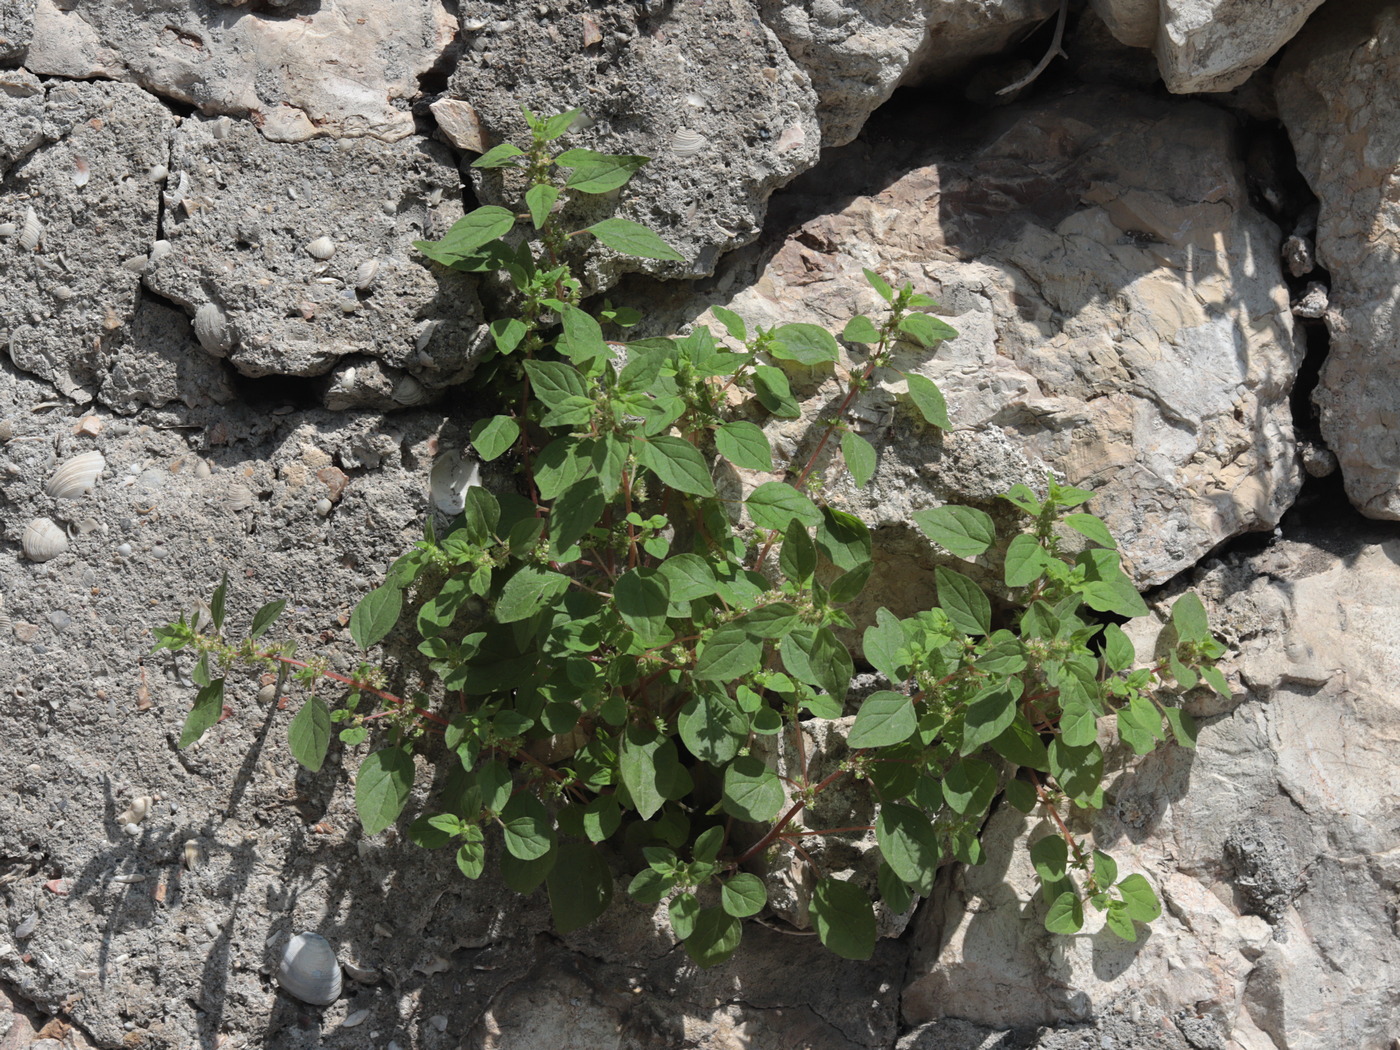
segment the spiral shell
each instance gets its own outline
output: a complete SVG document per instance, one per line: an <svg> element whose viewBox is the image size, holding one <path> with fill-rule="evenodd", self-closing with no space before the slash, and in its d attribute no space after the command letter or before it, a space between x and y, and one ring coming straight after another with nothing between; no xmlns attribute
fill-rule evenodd
<svg viewBox="0 0 1400 1050"><path fill-rule="evenodd" d="M196 336L204 349L215 356L221 357L226 355L233 345L234 340L225 312L214 303L206 303L197 310L193 323Z"/></svg>
<svg viewBox="0 0 1400 1050"><path fill-rule="evenodd" d="M277 971L278 984L289 994L306 1003L320 1006L329 1005L339 997L342 986L342 975L333 949L326 939L317 934L308 932L295 935L285 949Z"/></svg>
<svg viewBox="0 0 1400 1050"><path fill-rule="evenodd" d="M376 257L362 262L358 267L355 274L354 287L361 292L368 291L376 281L380 266L380 260Z"/></svg>
<svg viewBox="0 0 1400 1050"><path fill-rule="evenodd" d="M60 465L45 487L46 494L57 499L75 499L92 491L98 478L105 467L105 459L100 452L93 450L71 458Z"/></svg>
<svg viewBox="0 0 1400 1050"><path fill-rule="evenodd" d="M30 560L36 562L45 562L58 556L68 549L69 542L65 532L49 518L37 518L28 525L22 534L21 543L24 554Z"/></svg>
<svg viewBox="0 0 1400 1050"><path fill-rule="evenodd" d="M673 133L670 144L671 151L678 156L693 156L702 152L709 143L708 138L695 130L687 127L680 127Z"/></svg>
<svg viewBox="0 0 1400 1050"><path fill-rule="evenodd" d="M43 230L32 207L27 207L25 217L19 234L18 243L23 250L32 251L37 250L43 235Z"/></svg>
<svg viewBox="0 0 1400 1050"><path fill-rule="evenodd" d="M305 245L305 249L312 257L322 261L329 260L335 253L335 244L328 236L321 236Z"/></svg>

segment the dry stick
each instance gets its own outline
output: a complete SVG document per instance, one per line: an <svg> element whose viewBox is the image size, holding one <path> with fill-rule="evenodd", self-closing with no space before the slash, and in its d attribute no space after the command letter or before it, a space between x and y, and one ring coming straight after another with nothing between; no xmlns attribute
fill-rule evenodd
<svg viewBox="0 0 1400 1050"><path fill-rule="evenodd" d="M1069 0L1061 0L1055 31L1050 47L1040 61L1027 76L997 91L998 96L1011 94L1030 84L1041 75L1057 55L1068 58L1061 47L1067 17Z"/></svg>

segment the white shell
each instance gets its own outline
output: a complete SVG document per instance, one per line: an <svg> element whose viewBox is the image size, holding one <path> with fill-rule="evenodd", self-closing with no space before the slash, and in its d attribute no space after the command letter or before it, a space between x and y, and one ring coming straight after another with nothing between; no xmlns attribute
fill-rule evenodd
<svg viewBox="0 0 1400 1050"><path fill-rule="evenodd" d="M146 174L147 180L151 182L159 182L165 180L169 173L167 166L163 164L156 164L149 168Z"/></svg>
<svg viewBox="0 0 1400 1050"><path fill-rule="evenodd" d="M60 465L45 487L46 494L57 499L75 499L92 492L98 478L105 467L105 459L99 451L93 450L71 458Z"/></svg>
<svg viewBox="0 0 1400 1050"><path fill-rule="evenodd" d="M8 238L15 236L18 231L18 227L16 223L10 222L0 224L0 237Z"/></svg>
<svg viewBox="0 0 1400 1050"><path fill-rule="evenodd" d="M341 995L342 975L333 949L326 939L315 933L301 933L292 938L284 952L277 971L278 984L292 996L309 1004L323 1006L333 1002Z"/></svg>
<svg viewBox="0 0 1400 1050"><path fill-rule="evenodd" d="M155 799L151 796L141 796L132 800L127 810L117 817L117 822L122 825L139 824L147 817L152 810Z"/></svg>
<svg viewBox="0 0 1400 1050"><path fill-rule="evenodd" d="M19 245L23 250L30 251L36 250L42 239L43 230L32 207L27 207L25 216L18 240Z"/></svg>
<svg viewBox="0 0 1400 1050"><path fill-rule="evenodd" d="M183 203L188 193L189 185L189 177L186 171L180 171L176 185L172 188L168 188L162 192L166 208L172 212Z"/></svg>
<svg viewBox="0 0 1400 1050"><path fill-rule="evenodd" d="M411 376L405 375L396 382L392 390L391 396L395 402L408 406L420 404L428 400L428 394L417 379Z"/></svg>
<svg viewBox="0 0 1400 1050"><path fill-rule="evenodd" d="M205 861L204 852L198 840L190 839L183 844L183 862L186 869L192 871L202 866Z"/></svg>
<svg viewBox="0 0 1400 1050"><path fill-rule="evenodd" d="M335 253L335 243L328 236L321 236L305 245L305 250L313 257L322 261L330 259Z"/></svg>
<svg viewBox="0 0 1400 1050"><path fill-rule="evenodd" d="M216 304L206 303L197 310L193 323L196 335L202 347L211 354L222 357L231 349L234 341L224 311Z"/></svg>
<svg viewBox="0 0 1400 1050"><path fill-rule="evenodd" d="M48 518L39 518L32 521L26 528L22 536L21 544L25 555L29 560L36 562L45 562L61 554L68 549L69 543L67 536L59 526Z"/></svg>
<svg viewBox="0 0 1400 1050"><path fill-rule="evenodd" d="M154 262L158 260L171 252L173 246L169 240L162 239L153 242L150 249L149 256L150 261Z"/></svg>
<svg viewBox="0 0 1400 1050"><path fill-rule="evenodd" d="M708 146L709 140L703 135L689 127L680 127L673 134L670 144L671 151L680 156L690 156L698 154Z"/></svg>
<svg viewBox="0 0 1400 1050"><path fill-rule="evenodd" d="M453 451L443 454L436 459L430 472L430 485L432 500L435 506L445 514L456 515L464 509L467 491L471 488L480 486L480 471L478 462L467 460L461 453Z"/></svg>
<svg viewBox="0 0 1400 1050"><path fill-rule="evenodd" d="M74 167L74 172L72 178L74 186L80 188L86 185L90 180L91 170L89 162L82 155L75 155L73 159Z"/></svg>
<svg viewBox="0 0 1400 1050"><path fill-rule="evenodd" d="M372 258L361 263L356 271L354 285L356 289L363 292L372 287L375 282L380 266L379 258Z"/></svg>

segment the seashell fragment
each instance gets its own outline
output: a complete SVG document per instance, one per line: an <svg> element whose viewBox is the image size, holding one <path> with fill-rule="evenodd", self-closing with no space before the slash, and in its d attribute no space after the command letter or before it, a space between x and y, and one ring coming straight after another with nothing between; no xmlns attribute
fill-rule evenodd
<svg viewBox="0 0 1400 1050"><path fill-rule="evenodd" d="M37 249L42 239L43 230L32 207L27 207L25 217L19 233L18 243L22 250L33 251Z"/></svg>
<svg viewBox="0 0 1400 1050"><path fill-rule="evenodd" d="M133 873L120 875L113 877L113 882L126 885L137 884L145 881L146 877L144 874Z"/></svg>
<svg viewBox="0 0 1400 1050"><path fill-rule="evenodd" d="M480 468L477 462L468 460L459 452L452 451L439 456L430 471L430 487L433 504L441 511L450 515L458 514L464 509L467 491L471 488L480 486Z"/></svg>
<svg viewBox="0 0 1400 1050"><path fill-rule="evenodd" d="M377 970L361 967L353 963L347 962L342 967L345 973L355 982L366 985L372 985L377 983L383 978Z"/></svg>
<svg viewBox="0 0 1400 1050"><path fill-rule="evenodd" d="M15 928L14 933L16 940L23 940L31 936L37 927L39 916L38 912L32 913Z"/></svg>
<svg viewBox="0 0 1400 1050"><path fill-rule="evenodd" d="M12 222L0 224L0 237L7 238L14 237L18 231L18 225Z"/></svg>
<svg viewBox="0 0 1400 1050"><path fill-rule="evenodd" d="M709 142L708 138L693 129L686 127L680 127L673 133L670 144L671 151L679 156L693 156L699 154L705 149Z"/></svg>
<svg viewBox="0 0 1400 1050"><path fill-rule="evenodd" d="M423 403L428 400L428 394L418 380L411 376L405 375L395 383L391 395L394 401L400 404L409 406Z"/></svg>
<svg viewBox="0 0 1400 1050"><path fill-rule="evenodd" d="M289 994L306 1003L320 1006L329 1005L340 996L342 985L342 975L333 949L326 939L317 934L308 932L293 936L284 952L277 970L277 982Z"/></svg>
<svg viewBox="0 0 1400 1050"><path fill-rule="evenodd" d="M335 244L328 236L321 236L305 245L305 250L313 257L321 261L329 260L335 253Z"/></svg>
<svg viewBox="0 0 1400 1050"><path fill-rule="evenodd" d="M116 818L118 823L124 825L141 823L149 814L152 810L155 800L153 796L141 796L134 799L126 810Z"/></svg>
<svg viewBox="0 0 1400 1050"><path fill-rule="evenodd" d="M80 188L84 186L90 181L91 169L87 159L80 155L75 155L73 159L74 167L74 172L72 178L74 186Z"/></svg>
<svg viewBox="0 0 1400 1050"><path fill-rule="evenodd" d="M99 451L91 450L70 459L60 465L45 487L46 494L57 499L76 499L93 491L98 478L105 467L105 459Z"/></svg>
<svg viewBox="0 0 1400 1050"><path fill-rule="evenodd" d="M232 347L234 340L226 315L220 307L212 303L206 303L197 310L193 323L197 339L205 350L217 357L224 357Z"/></svg>
<svg viewBox="0 0 1400 1050"><path fill-rule="evenodd" d="M368 1009L362 1009L349 1014L342 1023L341 1027L346 1028L355 1027L361 1024L368 1019L370 1012Z"/></svg>
<svg viewBox="0 0 1400 1050"><path fill-rule="evenodd" d="M155 164L149 168L146 174L146 179L151 182L160 182L165 180L169 173L167 166L163 164Z"/></svg>
<svg viewBox="0 0 1400 1050"><path fill-rule="evenodd" d="M69 543L67 535L58 525L48 518L39 518L32 521L25 529L21 539L22 550L28 559L35 562L46 562L58 556L68 549Z"/></svg>
<svg viewBox="0 0 1400 1050"><path fill-rule="evenodd" d="M377 257L361 262L356 271L354 285L356 289L362 292L368 291L376 281L380 266L380 262Z"/></svg>
<svg viewBox="0 0 1400 1050"><path fill-rule="evenodd" d="M186 869L192 871L202 866L205 861L205 856L199 841L191 838L184 843L182 851L183 863Z"/></svg>

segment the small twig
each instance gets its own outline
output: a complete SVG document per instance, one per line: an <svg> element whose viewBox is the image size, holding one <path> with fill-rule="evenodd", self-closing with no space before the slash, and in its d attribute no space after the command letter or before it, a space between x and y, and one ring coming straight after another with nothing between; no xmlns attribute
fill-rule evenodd
<svg viewBox="0 0 1400 1050"><path fill-rule="evenodd" d="M996 95L1003 96L1016 92L1030 84L1042 74L1056 56L1068 57L1061 48L1068 11L1069 0L1061 0L1055 31L1050 46L1040 61L1027 76L997 91Z"/></svg>

